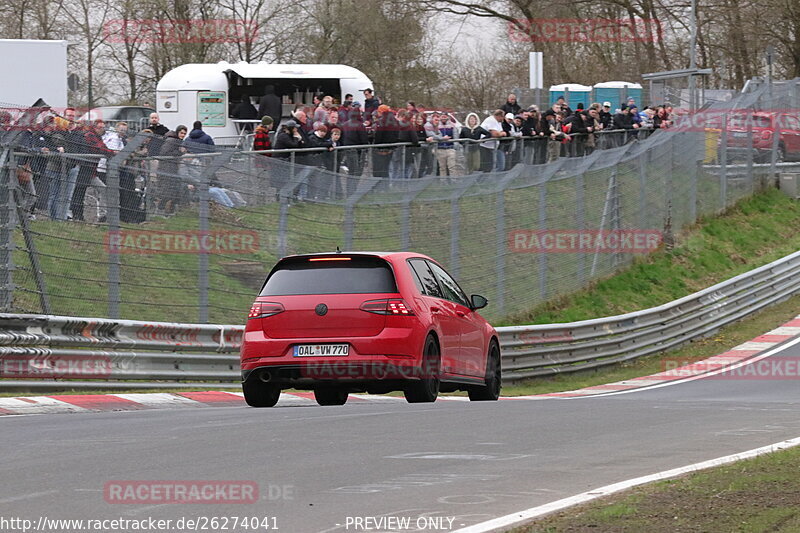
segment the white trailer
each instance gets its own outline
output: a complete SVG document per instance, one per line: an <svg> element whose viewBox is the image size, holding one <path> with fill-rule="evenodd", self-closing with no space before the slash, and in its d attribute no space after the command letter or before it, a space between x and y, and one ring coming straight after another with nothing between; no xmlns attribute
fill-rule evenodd
<svg viewBox="0 0 800 533"><path fill-rule="evenodd" d="M182 65L166 73L156 85L156 107L162 123L171 129L183 124L190 128L195 120L203 122L203 129L220 144L233 144L240 133L241 125L233 121L231 113L235 105L243 98L250 98L256 107L267 85L272 85L283 103L282 118L286 121L297 104L311 106L314 93L328 93L340 102L347 93L354 95L354 101L364 102L363 89L373 88L371 80L360 71L350 66L333 64L272 64L261 62L253 64L244 62L230 63L222 61L216 64L190 64Z"/></svg>
<svg viewBox="0 0 800 533"><path fill-rule="evenodd" d="M0 107L30 107L40 99L51 107L63 110L67 105L68 88L67 81L67 40L32 40L0 39L0 77Z"/></svg>

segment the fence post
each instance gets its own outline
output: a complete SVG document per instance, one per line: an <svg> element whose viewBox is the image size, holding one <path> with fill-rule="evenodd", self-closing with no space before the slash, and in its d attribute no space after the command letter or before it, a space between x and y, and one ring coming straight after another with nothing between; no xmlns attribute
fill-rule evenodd
<svg viewBox="0 0 800 533"><path fill-rule="evenodd" d="M576 229L580 231L585 230L586 219L585 206L585 173L580 173L575 176L576 188ZM586 260L587 256L585 251L581 251L578 256L577 274L580 286L584 286L586 279Z"/></svg>
<svg viewBox="0 0 800 533"><path fill-rule="evenodd" d="M754 147L753 142L753 122L752 118L753 110L749 108L746 116L747 124L747 136L748 140L747 147L747 170L746 172L750 187L749 193L752 194L755 192L755 182L753 173L754 155L753 151Z"/></svg>
<svg viewBox="0 0 800 533"><path fill-rule="evenodd" d="M209 233L210 227L210 215L209 208L210 196L209 191L211 179L216 173L230 158L221 153L215 156L210 156L211 162L200 172L198 187L198 227L201 238ZM199 323L205 324L209 322L209 291L210 287L209 272L209 260L208 251L204 246L200 246L198 261L198 313Z"/></svg>
<svg viewBox="0 0 800 533"><path fill-rule="evenodd" d="M138 135L132 139L115 155L108 162L106 197L107 218L108 226L107 251L109 260L108 273L108 318L120 318L121 294L121 264L119 247L114 245L111 237L115 235L119 236L120 228L120 167L127 158L142 145L147 137L143 135Z"/></svg>
<svg viewBox="0 0 800 533"><path fill-rule="evenodd" d="M0 152L0 310L7 312L13 311L13 248L14 216L13 195L15 172L13 172L13 165L12 144L7 146L3 146Z"/></svg>
<svg viewBox="0 0 800 533"><path fill-rule="evenodd" d="M720 142L719 164L720 168L719 170L720 190L720 212L725 210L727 207L727 154L728 132L728 116L725 112L722 117L722 128Z"/></svg>
<svg viewBox="0 0 800 533"><path fill-rule="evenodd" d="M700 155L705 151L705 134L701 134L703 135L698 142L693 143L693 149L689 152L692 156L690 161L691 171L690 180L689 217L690 223L694 223L697 219L697 196L699 168L704 158ZM697 134L692 134L692 137L701 137ZM702 151L699 155L697 151Z"/></svg>
<svg viewBox="0 0 800 533"><path fill-rule="evenodd" d="M497 190L496 203L496 269L497 277L496 284L498 313L502 315L504 313L505 305L504 290L505 292L505 253L506 249L505 210L505 200L504 196L505 190L504 184Z"/></svg>

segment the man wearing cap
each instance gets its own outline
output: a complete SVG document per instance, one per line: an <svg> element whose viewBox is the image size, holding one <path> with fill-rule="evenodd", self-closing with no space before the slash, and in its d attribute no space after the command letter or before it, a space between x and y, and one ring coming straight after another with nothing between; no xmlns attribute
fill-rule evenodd
<svg viewBox="0 0 800 533"><path fill-rule="evenodd" d="M273 119L269 116L263 116L261 120L261 124L256 127L253 145L253 151L270 150L272 147L272 143L269 134L273 126ZM270 154L261 154L266 156L270 156Z"/></svg>
<svg viewBox="0 0 800 533"><path fill-rule="evenodd" d="M274 150L291 149L296 149L303 148L305 144L302 136L298 130L298 125L294 120L290 120L282 125L281 129L275 138ZM275 155L276 158L285 159L290 159L290 153L280 153Z"/></svg>
<svg viewBox="0 0 800 533"><path fill-rule="evenodd" d="M602 103L602 107L599 111L599 121L605 130L611 129L612 124L611 103L610 101L606 101Z"/></svg>

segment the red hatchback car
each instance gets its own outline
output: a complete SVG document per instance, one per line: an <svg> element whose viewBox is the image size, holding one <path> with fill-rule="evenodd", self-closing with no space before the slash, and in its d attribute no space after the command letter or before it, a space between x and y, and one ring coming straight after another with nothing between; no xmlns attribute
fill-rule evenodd
<svg viewBox="0 0 800 533"><path fill-rule="evenodd" d="M435 261L423 255L412 253L335 253L287 256L278 262L269 274L250 311L240 352L244 397L252 407L271 407L277 403L282 388L312 389L319 405L343 405L350 392L384 393L402 389L408 402L433 402L440 392L467 391L471 400L498 400L501 383L501 361L498 337L495 329L476 311L489 303L479 294L468 298L453 278Z"/></svg>

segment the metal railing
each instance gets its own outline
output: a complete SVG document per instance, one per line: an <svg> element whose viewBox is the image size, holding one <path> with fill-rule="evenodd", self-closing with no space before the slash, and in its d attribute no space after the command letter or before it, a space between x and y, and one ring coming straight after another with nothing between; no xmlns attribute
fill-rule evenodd
<svg viewBox="0 0 800 533"><path fill-rule="evenodd" d="M244 326L189 324L32 315L0 314L0 378L0 390L38 389L165 388L183 386L215 388L223 384L232 385L240 379L238 352L243 335ZM589 370L661 352L712 334L722 327L800 292L800 251L693 294L658 307L622 315L570 323L501 327L497 328L501 343L504 382L509 383L529 378ZM81 362L74 365L75 375L70 374L70 361ZM85 367L87 360L91 362L89 373Z"/></svg>

